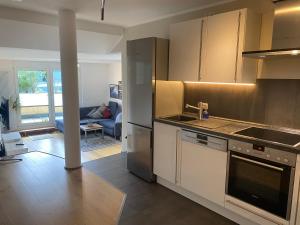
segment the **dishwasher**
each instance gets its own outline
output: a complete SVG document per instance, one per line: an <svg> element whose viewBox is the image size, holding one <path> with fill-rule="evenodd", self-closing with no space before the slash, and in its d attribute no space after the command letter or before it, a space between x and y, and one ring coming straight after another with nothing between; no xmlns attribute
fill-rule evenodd
<svg viewBox="0 0 300 225"><path fill-rule="evenodd" d="M224 206L226 177L227 159L227 140L202 133L185 130L183 130L181 134L181 145L180 152L178 155L178 160L179 164L178 169L178 182L181 187L219 205Z"/></svg>

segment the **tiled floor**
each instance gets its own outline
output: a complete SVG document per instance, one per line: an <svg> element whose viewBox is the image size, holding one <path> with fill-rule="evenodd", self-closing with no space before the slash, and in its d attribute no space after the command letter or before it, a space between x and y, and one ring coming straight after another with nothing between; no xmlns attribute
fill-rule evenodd
<svg viewBox="0 0 300 225"><path fill-rule="evenodd" d="M122 154L118 154L116 155L88 162L84 164L84 167L90 170L111 183L116 187L127 193L127 197L121 218L120 225L233 225L235 223L205 208L182 196L158 184L149 184L129 173L126 169L126 155Z"/></svg>
<svg viewBox="0 0 300 225"><path fill-rule="evenodd" d="M26 145L29 149L29 151L40 151L46 153L55 155L64 158L65 154L64 153L64 137L62 133L57 132L57 133L50 134L50 138L32 140L32 138L30 137L23 138ZM121 141L120 144L114 145L104 148L86 152L81 152L81 156L82 162L86 162L104 157L111 156L109 155L119 154L121 151Z"/></svg>

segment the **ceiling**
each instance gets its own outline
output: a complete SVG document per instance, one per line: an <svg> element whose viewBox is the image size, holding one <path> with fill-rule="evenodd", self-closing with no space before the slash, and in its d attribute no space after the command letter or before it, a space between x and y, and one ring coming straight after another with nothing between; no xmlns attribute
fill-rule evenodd
<svg viewBox="0 0 300 225"><path fill-rule="evenodd" d="M105 13L105 23L124 26L124 27L128 27L144 23L183 12L197 9L203 7L228 1L220 0L106 0ZM73 9L77 14L77 18L92 21L100 21L100 0L21 0L0 0L0 5L24 9L47 13L57 14L58 10L62 8Z"/></svg>

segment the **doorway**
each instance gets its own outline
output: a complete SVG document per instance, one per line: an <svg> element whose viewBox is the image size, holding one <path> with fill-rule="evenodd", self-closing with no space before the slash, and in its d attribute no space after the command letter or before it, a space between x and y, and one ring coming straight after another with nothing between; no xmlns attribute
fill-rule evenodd
<svg viewBox="0 0 300 225"><path fill-rule="evenodd" d="M24 129L28 129L42 127L53 126L56 118L62 117L62 92L61 71L58 69L48 70L50 69L17 69L17 79L19 102L19 127Z"/></svg>

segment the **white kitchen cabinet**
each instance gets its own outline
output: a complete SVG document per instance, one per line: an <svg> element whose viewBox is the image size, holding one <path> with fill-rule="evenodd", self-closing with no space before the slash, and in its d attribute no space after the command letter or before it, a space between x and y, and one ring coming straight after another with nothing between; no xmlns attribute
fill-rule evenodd
<svg viewBox="0 0 300 225"><path fill-rule="evenodd" d="M237 60L238 42L239 35L240 11L234 11L210 16L206 19L206 28L205 33L203 36L203 50L201 59L200 81L207 82L228 82L232 83L235 82L236 64Z"/></svg>
<svg viewBox="0 0 300 225"><path fill-rule="evenodd" d="M193 27L188 21L180 24L171 25L170 36L170 50L169 79L172 80L210 82L237 83L254 83L256 79L258 64L257 60L242 57L242 52L255 49L259 49L260 39L261 16L243 8L242 10L232 11L203 18L198 20L194 20Z"/></svg>
<svg viewBox="0 0 300 225"><path fill-rule="evenodd" d="M226 176L227 158L227 153L226 149L227 145L225 140L209 137L208 142L212 141L212 145L215 145L215 147L205 143L204 140L205 145L198 142L196 134L190 133L186 135L190 140L184 140L184 137L181 141L181 145L180 168L180 179L179 184L185 189L224 207L225 191ZM222 150L216 150L220 147L222 147ZM183 136L185 135L183 131L182 133Z"/></svg>
<svg viewBox="0 0 300 225"><path fill-rule="evenodd" d="M181 129L177 127L161 123L155 122L154 125L154 150L153 155L154 153L153 166L154 174L171 182L175 184L176 182L176 168L177 154L178 138Z"/></svg>
<svg viewBox="0 0 300 225"><path fill-rule="evenodd" d="M246 58L241 55L245 51L253 51L253 49L259 49L260 47L261 28L262 20L262 15L251 11L252 10L242 9L240 12L240 20L239 37L237 57L236 74L236 83L255 83L257 78L258 68L258 62L256 59Z"/></svg>
<svg viewBox="0 0 300 225"><path fill-rule="evenodd" d="M256 60L243 58L241 52L252 49L259 49L260 32L261 22L261 17L244 8L243 10L233 11L212 16L209 16L206 21L206 26L205 33L203 36L203 45L201 59L200 81L207 82L241 83L254 83L256 79L258 65Z"/></svg>
<svg viewBox="0 0 300 225"><path fill-rule="evenodd" d="M201 50L201 43L202 29L203 19L195 19L197 20L192 20L174 24L170 25L170 44L169 67L169 80L182 81L186 80L191 81L198 81L199 77L200 61L199 61Z"/></svg>

